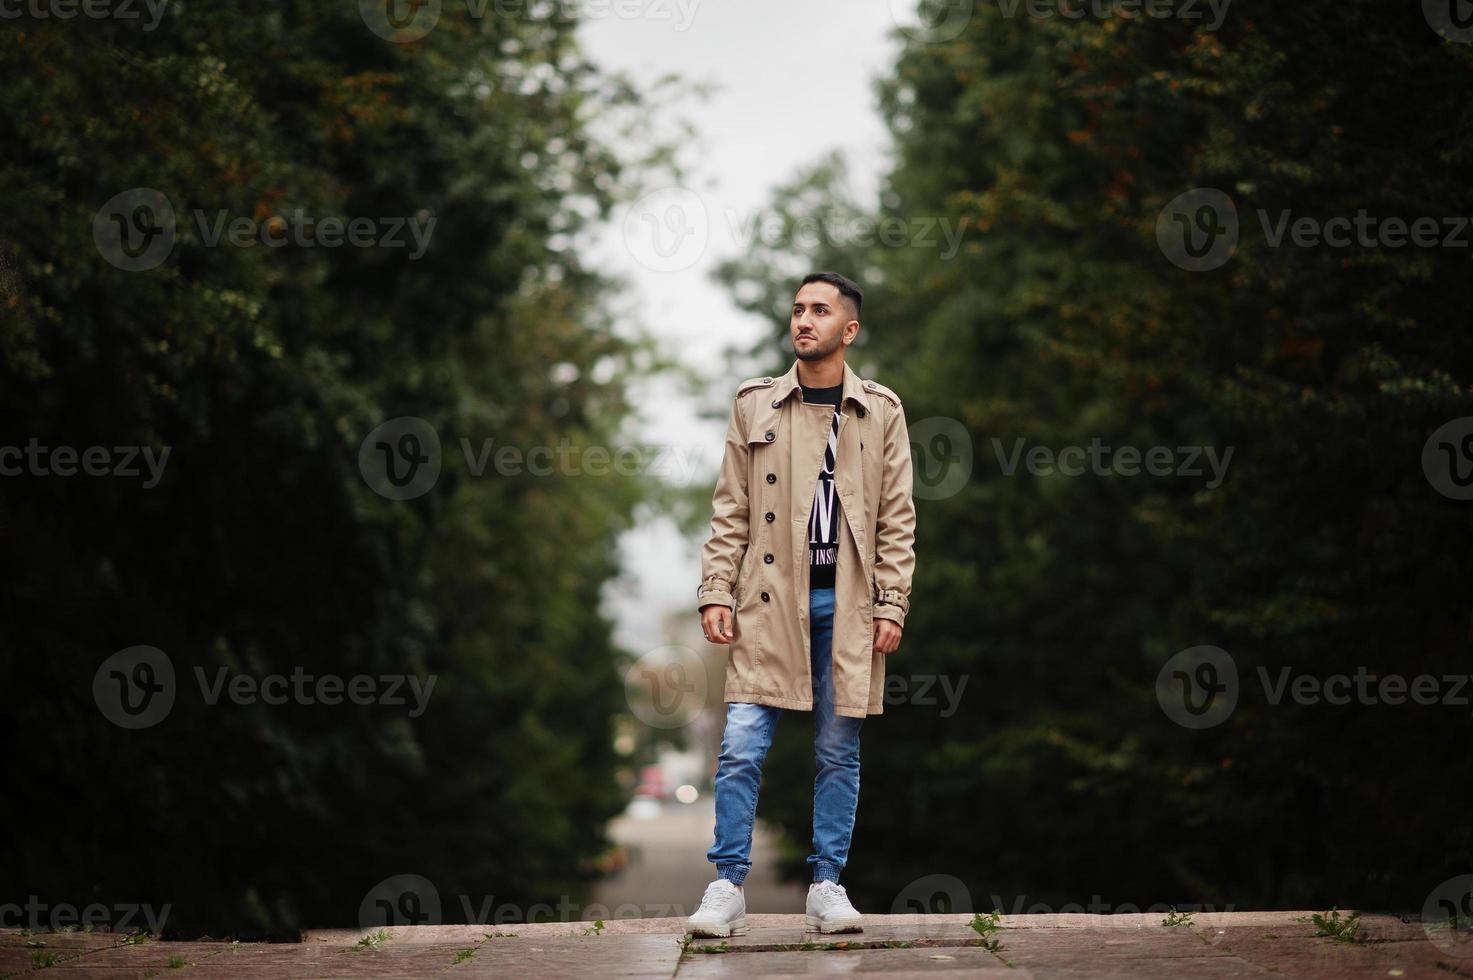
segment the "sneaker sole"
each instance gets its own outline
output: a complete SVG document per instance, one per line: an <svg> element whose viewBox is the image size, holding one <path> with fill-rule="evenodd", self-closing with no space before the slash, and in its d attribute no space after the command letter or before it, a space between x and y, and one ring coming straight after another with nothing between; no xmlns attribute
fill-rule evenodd
<svg viewBox="0 0 1473 980"><path fill-rule="evenodd" d="M709 926L705 925L697 926L688 924L688 932L695 937L719 938L747 935L750 930L744 917L726 926Z"/></svg>
<svg viewBox="0 0 1473 980"><path fill-rule="evenodd" d="M828 934L862 932L862 919L838 920L826 923L820 920L817 916L805 915L805 925L806 929Z"/></svg>

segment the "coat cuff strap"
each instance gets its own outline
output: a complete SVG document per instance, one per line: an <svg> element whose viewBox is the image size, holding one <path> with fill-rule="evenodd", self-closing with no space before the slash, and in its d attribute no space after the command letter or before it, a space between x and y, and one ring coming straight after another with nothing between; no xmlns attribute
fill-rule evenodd
<svg viewBox="0 0 1473 980"><path fill-rule="evenodd" d="M697 602L698 610L707 605L716 604L723 604L733 608L735 604L731 591L730 583L718 577L712 577L703 581L698 588L698 598Z"/></svg>

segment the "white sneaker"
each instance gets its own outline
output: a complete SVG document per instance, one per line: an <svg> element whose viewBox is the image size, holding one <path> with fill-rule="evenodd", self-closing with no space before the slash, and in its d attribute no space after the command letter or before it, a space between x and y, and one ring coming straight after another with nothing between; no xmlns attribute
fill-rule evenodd
<svg viewBox="0 0 1473 980"><path fill-rule="evenodd" d="M749 931L745 917L745 903L743 891L727 879L719 878L707 886L698 910L688 918L688 931L695 936L722 937L746 935Z"/></svg>
<svg viewBox="0 0 1473 980"><path fill-rule="evenodd" d="M824 933L862 932L862 916L852 906L843 887L831 881L814 882L810 887L807 898L805 920L805 927Z"/></svg>

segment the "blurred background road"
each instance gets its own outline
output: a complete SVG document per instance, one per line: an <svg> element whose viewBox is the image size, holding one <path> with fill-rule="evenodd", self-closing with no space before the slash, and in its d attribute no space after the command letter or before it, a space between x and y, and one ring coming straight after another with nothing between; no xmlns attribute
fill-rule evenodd
<svg viewBox="0 0 1473 980"><path fill-rule="evenodd" d="M629 864L597 885L586 909L595 913L605 906L613 919L637 916L688 915L694 911L707 884L715 877L714 867L705 860L714 827L714 800L707 794L693 804L638 800L609 826L612 838L625 849ZM803 910L805 895L802 885L778 883L774 875L777 838L758 821L753 844L753 868L745 884L748 912L797 913ZM585 920L602 916L585 913Z"/></svg>

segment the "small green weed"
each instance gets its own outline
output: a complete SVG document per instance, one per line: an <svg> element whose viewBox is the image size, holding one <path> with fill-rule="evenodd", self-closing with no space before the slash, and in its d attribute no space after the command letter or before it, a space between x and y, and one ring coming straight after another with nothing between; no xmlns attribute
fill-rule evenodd
<svg viewBox="0 0 1473 980"><path fill-rule="evenodd" d="M1181 912L1173 905L1169 912L1162 921L1162 925L1166 927L1172 927L1189 926L1191 922L1194 912Z"/></svg>
<svg viewBox="0 0 1473 980"><path fill-rule="evenodd" d="M1336 942L1357 943L1362 940L1357 934L1361 912L1355 912L1343 918L1335 907L1327 914L1316 913L1311 916L1311 921L1316 926L1316 935L1329 938Z"/></svg>
<svg viewBox="0 0 1473 980"><path fill-rule="evenodd" d="M391 938L389 932L385 929L381 929L374 933L364 936L354 945L353 949L358 950L363 950L376 949L383 943L387 941Z"/></svg>
<svg viewBox="0 0 1473 980"><path fill-rule="evenodd" d="M982 938L981 947L995 953L1003 949L1000 939L994 937L994 933L1001 931L1004 927L1001 922L1001 910L995 910L989 914L975 913L968 925Z"/></svg>

